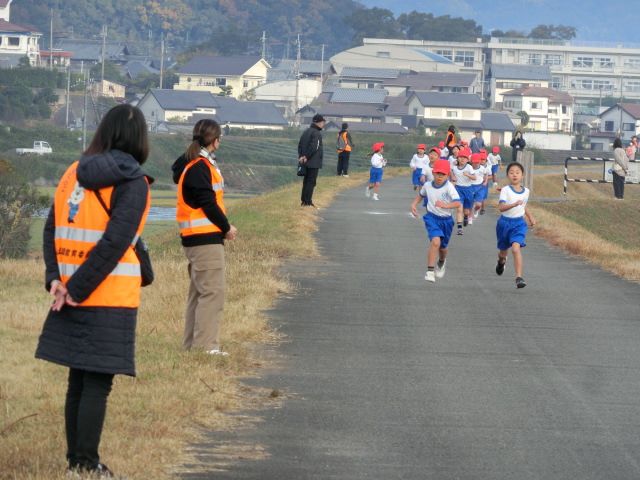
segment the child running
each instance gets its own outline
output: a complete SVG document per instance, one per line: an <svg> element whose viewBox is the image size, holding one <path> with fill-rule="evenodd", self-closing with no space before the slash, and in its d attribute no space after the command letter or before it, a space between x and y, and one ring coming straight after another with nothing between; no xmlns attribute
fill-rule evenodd
<svg viewBox="0 0 640 480"><path fill-rule="evenodd" d="M412 182L414 191L419 190L423 182L420 181L420 178L423 174L423 167L428 163L428 158L425 154L426 146L425 144L418 144L417 147L417 153L413 155L409 165L412 170Z"/></svg>
<svg viewBox="0 0 640 480"><path fill-rule="evenodd" d="M450 209L457 209L460 205L458 193L448 179L451 167L447 160L437 160L433 167L434 181L425 183L411 205L412 214L417 217L417 205L423 198L427 198L427 212L423 218L430 242L427 257L427 270L424 280L435 283L436 279L444 277L448 245L453 229L454 224Z"/></svg>
<svg viewBox="0 0 640 480"><path fill-rule="evenodd" d="M487 174L482 162L482 153L473 153L471 156L471 162L475 178L475 179L471 181L473 193L473 213L472 218L478 218L482 206L484 190L487 180Z"/></svg>
<svg viewBox="0 0 640 480"><path fill-rule="evenodd" d="M497 179L497 175L501 164L500 147L495 145L492 149L492 153L488 155L488 163L491 168L492 181L495 187L498 188Z"/></svg>
<svg viewBox="0 0 640 480"><path fill-rule="evenodd" d="M497 247L499 251L496 273L502 276L510 247L512 251L516 277L515 281L517 289L523 288L527 285L523 278L523 262L521 250L526 244L527 224L524 218L525 216L532 227L536 224L535 219L526 207L529 197L529 190L521 184L524 174L524 168L520 163L514 162L508 165L506 172L510 185L501 189L499 201L499 208L501 215L496 225Z"/></svg>
<svg viewBox="0 0 640 480"><path fill-rule="evenodd" d="M449 157L449 149L445 146L445 142L444 141L440 141L438 147L440 150L440 159L447 160Z"/></svg>
<svg viewBox="0 0 640 480"><path fill-rule="evenodd" d="M488 183L491 176L491 168L488 163L488 157L485 150L484 152L481 151L482 155L481 162L482 167L484 168L485 178L481 191L481 196L480 194L481 201L481 205L479 213L481 215L485 215L485 207L486 201L488 197Z"/></svg>
<svg viewBox="0 0 640 480"><path fill-rule="evenodd" d="M383 169L386 164L386 161L383 156L384 146L384 142L377 142L372 145L373 154L371 158L371 164L369 184L366 189L366 197L370 197L372 188L373 190L373 200L379 200L379 189L383 176Z"/></svg>
<svg viewBox="0 0 640 480"><path fill-rule="evenodd" d="M451 178L455 183L455 187L458 192L462 206L462 212L458 211L458 235L463 235L462 227L473 223L471 216L470 217L474 199L472 183L476 178L474 171L468 163L471 153L470 148L463 148L458 152L457 165L451 169Z"/></svg>

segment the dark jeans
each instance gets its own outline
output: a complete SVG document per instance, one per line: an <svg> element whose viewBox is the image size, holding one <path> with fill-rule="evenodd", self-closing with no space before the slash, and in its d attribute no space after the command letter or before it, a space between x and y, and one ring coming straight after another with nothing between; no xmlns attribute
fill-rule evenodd
<svg viewBox="0 0 640 480"><path fill-rule="evenodd" d="M71 368L69 373L68 386L65 408L65 420L67 444L67 459L71 468L78 467L89 470L95 469L99 462L98 448L106 412L107 398L111 390L114 375L92 372Z"/></svg>
<svg viewBox="0 0 640 480"><path fill-rule="evenodd" d="M317 175L318 177L319 168L307 168L303 180L303 184L301 196L301 201L302 205L313 205L312 199L313 193L316 183Z"/></svg>
<svg viewBox="0 0 640 480"><path fill-rule="evenodd" d="M350 151L343 151L338 154L337 175L348 175L349 160L350 156Z"/></svg>
<svg viewBox="0 0 640 480"><path fill-rule="evenodd" d="M612 172L614 193L615 198L622 199L624 194L625 177L621 176L614 172Z"/></svg>

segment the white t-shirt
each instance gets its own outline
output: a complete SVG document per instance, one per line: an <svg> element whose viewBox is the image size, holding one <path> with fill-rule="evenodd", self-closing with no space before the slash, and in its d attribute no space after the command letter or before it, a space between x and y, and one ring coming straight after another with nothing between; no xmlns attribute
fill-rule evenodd
<svg viewBox="0 0 640 480"><path fill-rule="evenodd" d="M466 173L471 175L475 175L476 173L472 166L468 162L462 170L459 166L453 166L451 171L454 176L456 180L456 186L467 187L472 185L472 180L463 174Z"/></svg>
<svg viewBox="0 0 640 480"><path fill-rule="evenodd" d="M434 179L432 168L429 163L428 161L425 166L422 167L422 174L425 178L425 183L428 182L432 182Z"/></svg>
<svg viewBox="0 0 640 480"><path fill-rule="evenodd" d="M521 192L516 192L511 185L509 185L502 188L499 199L499 203L513 204L519 200L523 201L523 205L519 205L501 213L504 216L510 218L517 218L525 216L525 207L529 198L529 190L524 186Z"/></svg>
<svg viewBox="0 0 640 480"><path fill-rule="evenodd" d="M452 168L457 165L457 158L452 155L450 156L449 157L449 161Z"/></svg>
<svg viewBox="0 0 640 480"><path fill-rule="evenodd" d="M449 158L449 153L450 155L449 149L446 147L445 147L441 149L440 159L445 159L445 160Z"/></svg>
<svg viewBox="0 0 640 480"><path fill-rule="evenodd" d="M501 158L500 154L493 155L495 154L491 153L487 156L488 165L491 166L496 165L500 165L501 163Z"/></svg>
<svg viewBox="0 0 640 480"><path fill-rule="evenodd" d="M385 166L386 165L386 161L381 154L377 153L374 153L371 158L371 165L376 168L381 168Z"/></svg>
<svg viewBox="0 0 640 480"><path fill-rule="evenodd" d="M424 166L429 164L429 158L426 154L421 157L416 154L414 154L410 162L410 167L415 168L419 168L424 169Z"/></svg>
<svg viewBox="0 0 640 480"><path fill-rule="evenodd" d="M484 166L480 164L478 168L476 169L472 167L473 171L473 172L476 176L476 179L471 181L472 186L473 185L480 185L484 182L485 174L486 176L486 171L485 166Z"/></svg>
<svg viewBox="0 0 640 480"><path fill-rule="evenodd" d="M452 217L452 212L448 209L443 209L439 207L436 207L435 203L440 200L446 203L449 203L460 200L459 195L452 183L447 180L444 184L439 187L435 186L432 182L426 182L422 187L420 191L420 195L427 198L427 211L441 217Z"/></svg>

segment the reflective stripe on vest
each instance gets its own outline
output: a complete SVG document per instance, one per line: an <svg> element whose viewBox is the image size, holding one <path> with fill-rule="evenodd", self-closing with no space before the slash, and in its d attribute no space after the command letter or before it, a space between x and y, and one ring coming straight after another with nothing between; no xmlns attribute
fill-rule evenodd
<svg viewBox="0 0 640 480"><path fill-rule="evenodd" d="M95 192L82 188L77 181L76 172L78 161L70 166L62 177L56 190L54 203L55 223L55 250L61 280L65 285L78 270L104 235L110 218L100 202ZM147 204L132 242L114 268L90 295L80 303L80 307L112 307L135 308L139 306L141 279L139 262L133 248L143 230L150 206L150 192L147 192ZM106 205L110 205L114 187L100 188L100 194Z"/></svg>
<svg viewBox="0 0 640 480"><path fill-rule="evenodd" d="M222 233L221 229L208 219L202 208L195 209L190 207L184 199L183 190L184 179L188 171L197 163L201 161L206 165L210 172L212 193L218 206L226 215L226 210L224 204L224 180L218 168L209 161L203 157L198 157L187 164L182 173L178 183L177 199L176 218L180 231L181 236L187 236L212 233Z"/></svg>

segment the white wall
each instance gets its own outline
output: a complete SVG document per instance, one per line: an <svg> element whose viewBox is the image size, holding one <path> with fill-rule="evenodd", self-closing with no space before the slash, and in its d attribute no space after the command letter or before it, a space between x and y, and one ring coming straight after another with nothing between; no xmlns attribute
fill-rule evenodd
<svg viewBox="0 0 640 480"><path fill-rule="evenodd" d="M523 135L528 147L533 147L541 149L566 150L572 150L572 142L574 137L571 135L556 133L534 132L528 131Z"/></svg>

